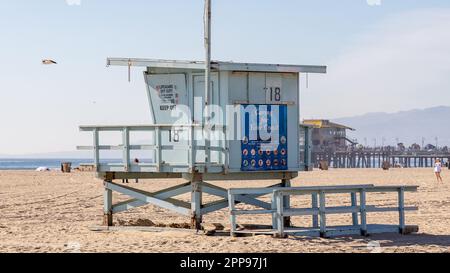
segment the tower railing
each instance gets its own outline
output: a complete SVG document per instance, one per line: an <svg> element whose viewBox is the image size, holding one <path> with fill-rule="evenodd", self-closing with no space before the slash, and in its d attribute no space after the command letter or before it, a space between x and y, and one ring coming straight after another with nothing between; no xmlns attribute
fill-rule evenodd
<svg viewBox="0 0 450 273"><path fill-rule="evenodd" d="M219 141L224 145L220 146L208 146L199 144L195 139L194 135L197 131L202 130L202 125L148 125L126 126L80 126L80 132L93 132L93 146L78 146L77 150L86 150L93 151L94 157L94 164L97 172L121 172L138 173L142 172L161 173L180 173L205 172L206 168L210 172L222 172L228 168L227 143L226 139ZM122 136L122 140L120 145L101 145L100 132L119 132ZM130 132L149 132L153 134L150 140L151 144L130 144ZM167 162L163 156L163 151L170 151L174 153L182 151L189 153L186 162ZM217 162L202 163L196 161L198 151L209 151L220 152ZM188 135L182 142L175 140L174 144L165 144L162 140L162 134L172 137L172 132L181 130ZM131 155L131 151L148 151L150 156L154 152L153 158L151 163L135 162ZM117 163L105 162L106 158L101 157L101 151L122 151L121 163ZM225 133L226 126L215 126L215 130Z"/></svg>

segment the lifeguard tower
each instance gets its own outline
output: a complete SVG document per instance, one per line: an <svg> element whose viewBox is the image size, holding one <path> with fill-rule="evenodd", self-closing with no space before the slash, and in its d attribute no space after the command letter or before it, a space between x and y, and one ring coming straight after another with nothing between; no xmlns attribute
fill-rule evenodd
<svg viewBox="0 0 450 273"><path fill-rule="evenodd" d="M223 62L211 62L211 72L210 91L208 98L205 92L205 62L117 58L108 58L107 63L111 66L139 66L145 68L144 77L152 118L154 124L143 126L80 126L81 131L92 131L94 136L94 146L78 148L94 150L94 160L98 176L105 181L105 224L112 225L112 214L148 204L156 205L191 217L193 226L198 228L202 220L202 215L224 208L228 206L226 189L211 185L207 181L240 180L278 180L282 183L274 186L290 187L290 181L308 166L307 152L309 145L304 140L301 146L299 140L308 134L308 127L301 128L299 114L299 73L326 73L326 67L270 64L258 64ZM156 193L149 193L114 183L114 179L135 179L184 178L188 183ZM102 146L99 137L99 132L122 132L122 143L117 146ZM103 163L99 153L106 150L123 150L123 163ZM130 133L148 131L152 134L145 145L133 145L130 141ZM146 150L152 159L152 163L135 163L130 156L130 151ZM112 205L112 190L134 198L126 202ZM222 201L209 204L202 204L202 193L223 197ZM249 196L236 201L257 205L262 205L254 196ZM190 192L192 196L190 204L172 198ZM210 108L211 118L207 118L205 109ZM206 106L207 98L211 102Z"/></svg>
<svg viewBox="0 0 450 273"><path fill-rule="evenodd" d="M281 184L273 185L279 187L290 187L290 181L309 166L309 126L300 126L299 109L300 94L299 81L300 73L326 73L326 66L318 66L241 63L211 61L210 46L210 20L211 14L210 1L206 0L205 8L205 38L206 58L205 62L120 58L108 58L107 66L143 67L145 83L153 124L142 126L81 126L80 131L92 131L94 146L78 148L93 151L97 175L104 180L104 224L110 226L113 222L113 213L151 204L191 217L193 227L200 229L203 215L228 207L228 193L226 189L207 183L212 181L235 180L280 180ZM178 186L152 193L115 183L116 179L158 179L184 178L187 182ZM116 146L101 145L100 132L122 132L122 143ZM123 155L121 164L102 161L100 151L114 151L121 150ZM258 200L258 194L237 197L236 203L245 203L265 208L267 204ZM130 143L130 134L136 132L151 133L145 144ZM137 162L131 158L131 152L143 151L152 158L149 162ZM132 197L129 201L113 204L112 198L113 191ZM207 204L202 203L202 193L221 197L219 201ZM191 202L185 202L173 198L191 192ZM288 196L284 205L289 206Z"/></svg>

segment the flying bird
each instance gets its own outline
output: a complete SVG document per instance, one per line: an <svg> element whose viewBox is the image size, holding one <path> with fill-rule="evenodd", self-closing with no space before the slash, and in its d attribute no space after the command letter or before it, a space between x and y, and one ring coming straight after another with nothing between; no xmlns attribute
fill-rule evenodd
<svg viewBox="0 0 450 273"><path fill-rule="evenodd" d="M43 61L42 59L42 64L47 65L57 64L58 63L53 60L48 59L44 59Z"/></svg>

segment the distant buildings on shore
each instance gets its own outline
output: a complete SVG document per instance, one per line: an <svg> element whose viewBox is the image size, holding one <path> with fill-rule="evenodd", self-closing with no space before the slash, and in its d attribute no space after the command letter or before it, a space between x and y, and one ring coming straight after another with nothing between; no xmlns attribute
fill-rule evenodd
<svg viewBox="0 0 450 273"><path fill-rule="evenodd" d="M347 130L355 131L355 129L347 126L331 122L332 121L321 119L309 119L302 122L306 125L312 126L312 152L325 151L338 151L347 150L348 147L357 145L356 141L352 140L347 137Z"/></svg>
<svg viewBox="0 0 450 273"><path fill-rule="evenodd" d="M373 151L377 150L382 151L411 152L436 152L449 153L449 149L447 146L441 147L437 147L437 145L427 144L423 141L422 145L414 143L409 147L397 139L395 146L384 145L384 138L378 147L374 138L374 146L367 146L367 138L365 139L365 143L359 143L358 140L350 138L347 133L349 131L355 131L357 130L346 125L340 124L324 119L305 119L302 124L312 126L312 139L311 141L313 153L322 152L341 152L355 150L364 150Z"/></svg>

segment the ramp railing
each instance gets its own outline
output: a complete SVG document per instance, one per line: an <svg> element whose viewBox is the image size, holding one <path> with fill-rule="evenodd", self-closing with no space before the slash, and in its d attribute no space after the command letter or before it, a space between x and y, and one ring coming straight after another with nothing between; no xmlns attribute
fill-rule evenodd
<svg viewBox="0 0 450 273"><path fill-rule="evenodd" d="M297 236L314 236L329 237L343 235L350 235L359 234L365 236L369 234L382 233L398 233L405 234L418 231L418 227L414 226L406 226L405 215L405 211L417 211L419 207L411 206L409 207L405 206L405 192L416 192L419 186L380 186L376 187L372 185L357 185L351 186L310 187L290 188L274 188L271 193L272 205L271 209L266 209L242 210L237 209L234 200L241 195L263 193L268 194L268 189L229 189L229 202L231 229L231 236L241 233L259 233L272 234L278 237L284 237L289 234ZM251 214L272 214L272 229L266 230L237 230L237 215L248 215ZM387 207L367 205L367 194L378 193L391 193L397 193L397 206L391 207ZM398 212L398 225L368 224L367 219L367 213L385 213L388 212ZM294 217L296 216L312 216L312 227L301 228L299 227L285 227L285 217ZM327 215L334 214L351 214L352 225L346 226L330 226L327 222ZM311 207L307 208L294 208L286 206L286 199L294 196L311 196ZM328 196L338 194L349 194L351 206L328 207L326 204Z"/></svg>

